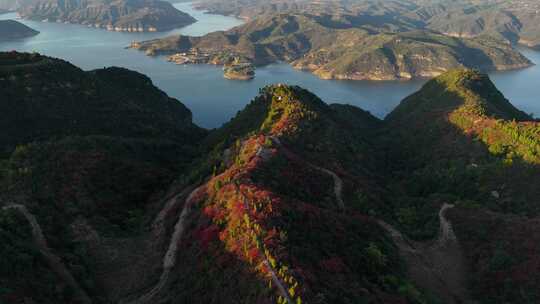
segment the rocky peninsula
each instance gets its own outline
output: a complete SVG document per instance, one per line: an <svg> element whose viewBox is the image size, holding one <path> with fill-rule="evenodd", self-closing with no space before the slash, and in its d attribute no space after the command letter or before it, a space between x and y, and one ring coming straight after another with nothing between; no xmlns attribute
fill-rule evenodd
<svg viewBox="0 0 540 304"><path fill-rule="evenodd" d="M503 40L488 36L468 38L452 37L430 30L416 30L388 32L383 28L375 28L368 26L335 27L329 24L329 20L308 14L280 14L269 17L260 17L241 26L230 30L211 33L201 37L175 36L135 43L131 47L145 52L149 56L161 55L174 56L173 62L207 63L224 65L238 58L255 66L262 66L277 62L287 62L297 69L309 71L324 79L375 80L404 80L437 76L449 70L457 68L470 68L482 71L506 70L524 68L533 64L510 44Z"/></svg>

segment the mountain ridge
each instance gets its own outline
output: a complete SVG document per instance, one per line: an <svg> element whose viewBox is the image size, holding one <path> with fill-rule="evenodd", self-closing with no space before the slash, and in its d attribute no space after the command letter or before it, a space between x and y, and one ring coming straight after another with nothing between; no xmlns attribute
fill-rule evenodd
<svg viewBox="0 0 540 304"><path fill-rule="evenodd" d="M538 123L511 105L484 74L469 70L452 70L427 83L421 90L405 99L395 112L383 121L358 108L345 105L328 105L312 93L297 86L278 84L263 88L253 101L224 127L209 132L192 125L190 111L155 88L147 77L117 67L85 72L65 62L34 54L4 53L0 57L0 84L14 100L46 98L54 105L70 100L79 106L113 110L124 123L121 127L99 128L109 120L108 113L85 111L96 129L76 128L66 133L53 126L52 135L28 134L28 140L1 142L8 155L0 160L0 201L3 207L10 202L22 204L35 218L52 250L95 303L147 303L172 300L199 303L352 303L460 303L452 294L459 293L459 300L518 302L538 298L538 275L525 275L524 269L534 269L539 246L527 245L526 227L515 218L522 217L532 231L536 231L540 207L538 187L530 181L538 177ZM0 299L17 302L25 297L39 299L44 303L65 303L75 300L67 287L40 259L40 253L32 250L31 229L16 210L1 210L0 215L0 237L8 246L0 247L4 267L0 267ZM443 270L454 255L463 255L466 270L444 271L421 281L417 275L425 267ZM73 129L71 117L77 117L77 109L64 106L66 113L58 124ZM470 277L463 291L451 290L443 296L436 291L452 287L462 277ZM528 249L518 259L507 258L513 245ZM79 87L85 88L84 99L78 94ZM500 234L485 234L495 227ZM28 75L28 81L20 81L19 75ZM412 244L416 258L409 259ZM7 106L9 114L18 109ZM23 124L14 119L14 127ZM53 114L59 110L48 106Z"/></svg>
<svg viewBox="0 0 540 304"><path fill-rule="evenodd" d="M334 27L328 18L305 14L281 14L268 17L262 17L227 31L210 33L202 37L174 36L142 42L133 43L131 47L144 51L149 55L172 55L169 61L176 61L175 56L183 57L181 63L204 63L224 65L240 58L244 61L260 66L279 61L287 62L297 69L307 70L324 79L381 80L407 79L436 76L450 69L462 67L480 69L484 71L516 69L528 67L533 64L510 45L500 40L488 37L478 37L469 39L449 37L429 30L388 32L382 28L375 28L369 25L338 27Z"/></svg>
<svg viewBox="0 0 540 304"><path fill-rule="evenodd" d="M488 0L478 1L474 0L440 1L409 0L405 1L383 1L377 0L355 1L332 1L276 0L272 1L250 0L243 0L228 2L221 0L204 0L197 3L197 7L217 14L232 15L248 19L252 19L280 13L307 13L324 16L330 16L337 24L381 21L392 25L394 30L403 27L425 30L429 29L450 35L465 38L471 38L481 35L488 35L505 40L513 44L518 44L537 49L540 44L539 35L536 25L538 21L540 7L534 0L514 0L504 1Z"/></svg>

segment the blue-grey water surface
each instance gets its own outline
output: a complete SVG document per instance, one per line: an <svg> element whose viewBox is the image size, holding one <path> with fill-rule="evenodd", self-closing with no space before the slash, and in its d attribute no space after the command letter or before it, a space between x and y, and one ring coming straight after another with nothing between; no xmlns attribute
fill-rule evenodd
<svg viewBox="0 0 540 304"><path fill-rule="evenodd" d="M39 31L39 35L29 38L0 43L0 51L33 51L67 60L86 70L110 66L118 66L128 68L148 75L158 87L171 96L180 100L192 110L195 123L208 128L218 127L231 118L253 98L261 87L275 83L285 83L299 85L310 90L329 103L346 103L358 106L382 118L390 111L405 97L420 88L425 80L387 82L322 80L309 73L295 70L286 64L274 64L256 70L257 77L251 81L237 81L224 79L221 67L205 65L178 66L165 61L163 57L147 57L140 51L124 49L133 41L141 41L179 33L198 36L217 30L225 30L241 24L241 20L230 17L208 14L192 9L190 3L174 4L179 9L194 16L198 22L190 26L164 33L120 33L90 28L79 25L39 22L26 20L19 21ZM517 106L524 111L540 116L540 67L536 66L524 70L492 73L492 78L501 91ZM522 52L533 61L540 64L540 52L526 49ZM15 13L0 15L0 19L13 19L17 17Z"/></svg>

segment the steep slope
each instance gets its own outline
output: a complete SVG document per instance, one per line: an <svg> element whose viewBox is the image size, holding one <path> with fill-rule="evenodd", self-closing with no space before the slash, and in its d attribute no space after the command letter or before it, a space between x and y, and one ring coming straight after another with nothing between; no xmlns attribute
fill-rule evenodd
<svg viewBox="0 0 540 304"><path fill-rule="evenodd" d="M85 72L66 62L34 54L2 53L0 57L0 87L7 98L0 100L3 128L10 131L0 139L4 152L0 161L0 241L6 246L0 246L0 301L11 303L158 303L461 303L473 300L482 303L536 303L539 298L538 272L526 273L538 268L536 234L540 209L537 181L540 129L537 122L511 105L484 74L469 70L454 70L434 79L408 98L383 121L351 105L328 105L305 89L281 84L264 87L250 104L222 128L207 133L192 124L190 112L177 101L166 96L143 75L117 68Z"/></svg>
<svg viewBox="0 0 540 304"><path fill-rule="evenodd" d="M196 20L189 15L176 9L169 3L165 1L155 0L94 0L90 1L70 0L66 1L52 0L38 2L24 6L18 10L19 14L24 18L35 20L45 20L53 22L65 22L83 24L98 28L102 28L110 30L131 32L164 31L185 26L194 23Z"/></svg>
<svg viewBox="0 0 540 304"><path fill-rule="evenodd" d="M164 192L174 178L196 155L196 146L207 132L192 124L190 111L179 102L170 98L156 88L147 77L124 69L114 68L85 72L64 61L39 55L12 52L0 54L0 85L3 95L0 103L2 127L0 165L0 205L8 207L1 214L3 240L10 244L3 249L2 269L0 299L9 303L18 303L25 298L40 299L40 303L64 303L79 302L79 295L86 293L93 301L100 302L104 294L102 290L103 277L114 271L108 264L104 276L98 266L99 255L88 255L93 245L80 241L96 235L116 245L130 242L122 238L138 232L146 218L146 210L151 208L155 195ZM34 232L34 242L25 232L11 226L18 210L22 210ZM77 230L89 228L100 232L78 234ZM73 286L81 286L82 292L73 290ZM15 211L8 206L23 206Z"/></svg>
<svg viewBox="0 0 540 304"><path fill-rule="evenodd" d="M411 284L404 280L398 261L397 253L376 221L355 211L346 194L352 192L355 187L363 188L362 178L369 176L369 147L366 142L374 121L368 120L364 128L354 131L349 129L348 119L342 119L340 114L347 109L334 110L310 93L297 87L278 85L263 89L258 97L234 119L207 139L206 146L218 147L208 162L216 168L214 173L193 192L176 224L182 231L174 277L168 276L169 292L152 293L154 301L171 297L181 301L192 301L204 303L272 302L285 303L341 303L365 301L372 303L397 303L406 299L412 303L421 302L423 297ZM361 162L350 169L347 165L352 158ZM367 114L352 112L348 115L359 119ZM146 293L138 299L148 299ZM173 236L170 244L178 242ZM161 281L155 286L164 286ZM214 292L203 292L203 288ZM364 170L354 170L365 166Z"/></svg>
<svg viewBox="0 0 540 304"><path fill-rule="evenodd" d="M324 105L306 91L281 85L269 87L232 121L209 136L206 145L217 148L209 167L215 170L186 204L192 217L184 227L197 227L195 236L185 230L180 252L180 269L191 269L190 264L206 264L213 260L223 261L223 274L208 266L188 272L204 275L196 283L220 286L221 278L229 276L231 261L215 250L224 250L256 269L256 273L273 286L279 302L292 303L299 298L311 303L318 292L331 302L372 300L375 294L384 303L401 300L380 294L381 290L363 287L368 293L356 294L343 282L359 282L359 277L347 272L344 281L334 274L327 261L318 265L324 269L318 273L309 261L318 260L321 248L340 259L332 259L332 266L359 272L343 254L338 231L353 232L362 236L354 242L364 243L365 231L348 226L347 217L368 214L363 225L382 233L381 228L389 233L408 269L406 275L435 298L427 298L407 283L401 283L409 302L461 303L472 298L481 301L502 299L514 303L536 298L537 277L524 278L520 272L526 266L535 267L537 246L526 246L530 252L520 256L526 260L513 262L508 260L509 245L505 245L502 257L495 242L526 243L527 235L516 235L525 228L511 218L520 210L503 210L504 204L519 205L519 190L535 198L536 185L525 186L508 181L536 180L539 169L522 154L516 153L515 167L500 167L506 160L487 151L490 140L471 150L466 130L445 126L458 116L469 119L531 120L528 116L513 107L496 89L486 76L473 71L457 70L431 81L418 93L408 98L384 124L352 109ZM505 233L485 242L468 232L477 210L488 213L496 210L512 223L498 228ZM500 193L500 202L484 201L492 185L501 182L500 178L507 179L505 193ZM264 301L262 286L253 287L241 278L240 289L252 288L251 301ZM502 279L488 280L495 270L513 277L503 293ZM521 151L523 143L517 139L501 137L511 150ZM318 227L333 218L334 211L340 214L339 225L333 225L325 232ZM375 243L363 252L372 258L380 256L381 245ZM325 210L315 224L305 211ZM427 161L419 163L407 153L393 153L394 149L424 156ZM519 207L535 216L535 201ZM179 278L179 290L186 290L193 281ZM493 258L494 268L486 273L485 257ZM326 237L339 245L332 249L324 247ZM212 303L211 295L197 294L195 298ZM370 282L371 271L367 267L361 280ZM476 157L474 165L468 163L470 154L479 153ZM483 129L486 134L501 131L494 127ZM388 172L381 180L373 171ZM174 294L187 300L195 296L182 294ZM408 161L411 168L395 168ZM371 219L381 227L368 226ZM314 248L307 243L314 241L320 245ZM424 140L423 145L413 140L419 137ZM318 242L312 237L314 232L321 238ZM528 224L536 224L535 219L527 219ZM469 284L469 276L479 280ZM230 293L220 293L220 297L230 297ZM392 222L393 227L375 216ZM436 229L440 229L439 237L435 239ZM392 289L382 289L386 293L392 293ZM491 281L499 287L489 287ZM452 145L458 146L453 150L447 149ZM478 178L470 186L471 178ZM410 237L424 241L410 241ZM196 213L202 208L204 215ZM460 160L466 160L461 168Z"/></svg>
<svg viewBox="0 0 540 304"><path fill-rule="evenodd" d="M519 303L539 300L537 275L524 278L525 269L536 269L538 248L531 243L532 235L523 231L535 231L539 228L537 220L540 213L539 191L535 181L540 178L540 125L526 114L513 107L496 88L487 76L474 71L456 70L441 76L429 82L418 92L405 99L396 110L387 117L385 130L381 136L387 141L387 150L392 161L387 164L387 172L393 176L388 182L397 203L396 214L403 227L418 238L436 229L423 219L429 214L436 215L436 210L432 206L438 202L456 202L456 207L449 214L468 266L470 281L469 289L472 296L481 303ZM517 253L524 245L523 254Z"/></svg>
<svg viewBox="0 0 540 304"><path fill-rule="evenodd" d="M158 90L146 76L120 68L111 68L86 72L64 61L38 55L12 52L0 54L0 79L4 98L0 106L0 110L5 116L0 125L5 130L0 137L0 143L4 152L11 152L16 145L38 140L44 140L54 137L74 135L104 135L131 138L163 138L180 141L200 137L204 133L191 123L191 113L185 106Z"/></svg>
<svg viewBox="0 0 540 304"><path fill-rule="evenodd" d="M364 38L350 46L344 46L339 40L329 47L311 52L292 64L297 68L311 71L320 77L326 79L389 80L434 77L452 69L463 67L468 68L473 68L485 71L518 69L530 66L531 62L511 47L498 40L487 37L468 39L455 39L429 31L418 31L393 34L381 34ZM348 39L344 35L343 40Z"/></svg>
<svg viewBox="0 0 540 304"><path fill-rule="evenodd" d="M502 1L498 3L487 3L484 5L477 5L463 0L462 3L456 7L450 7L446 10L437 14L432 15L426 22L428 27L446 34L459 37L475 37L481 35L489 35L503 38L514 44L520 44L535 48L540 44L540 34L536 26L540 16L538 13L540 6L534 1Z"/></svg>
<svg viewBox="0 0 540 304"><path fill-rule="evenodd" d="M324 302L341 303L364 301L375 303L421 303L424 297L405 277L395 247L375 220L359 213L351 196L361 188L376 193L370 138L381 122L364 111L347 106L329 106L310 93L297 87L278 85L267 88L241 113L221 130L214 131L203 143L203 150L212 151L194 164L195 174L168 158L169 154L155 142L154 133L144 133L136 138L126 138L136 133L117 133L98 129L100 136L85 134L87 128L76 129L81 134L67 137L62 133L17 148L5 165L2 178L7 191L3 193L3 200L14 200L25 204L34 227L39 226L51 249L94 302L153 303L172 298L193 303L279 302L284 303ZM69 291L69 285L61 278L47 274L47 265L25 261L20 271L9 266L0 278L7 285L0 295L4 300L19 301L23 296L42 299L46 303L72 302L75 298ZM98 82L105 79L120 94L126 94L121 84L133 84L134 73L120 70L83 72L64 62L35 55L11 54L2 61L12 74L23 68L29 80L39 72L49 72L50 85L64 83L51 75L62 70L69 77L74 88L78 78L94 77L100 92L107 90ZM41 253L27 249L34 245L24 224L17 230L10 226L14 219L24 223L14 205L7 205L0 214L8 228L0 234L9 241L10 262L16 262L19 255L24 253L31 262L39 259ZM168 183L167 174L160 175L167 166L182 175L159 200L149 198L149 193ZM89 107L87 115L96 118L96 125L107 125ZM44 281L46 277L60 288L51 291ZM36 271L37 279L28 282L28 270ZM21 276L14 280L7 280L9 274L21 271ZM72 92L81 104L92 102L76 94ZM155 103L167 103L156 95L151 95ZM117 118L129 120L136 116L123 114ZM181 157L190 157L189 151L183 151ZM150 112L159 118L159 109ZM165 126L161 136L169 134ZM15 83L3 84L10 89ZM113 103L124 102L118 97ZM171 141L180 139L173 134Z"/></svg>
<svg viewBox="0 0 540 304"><path fill-rule="evenodd" d="M511 43L536 48L540 45L540 32L536 26L540 17L540 6L536 0L510 0L506 1L488 0L427 1L423 0L393 1L384 0L336 1L271 0L273 1L247 0L228 1L224 0L203 0L197 2L197 7L218 14L233 15L248 19L252 19L282 13L306 13L324 16L331 16L330 20L336 25L353 24L372 22L380 25L384 24L387 30L401 31L405 28L420 30L431 29L452 36L467 38L489 35L499 39L504 39Z"/></svg>
<svg viewBox="0 0 540 304"><path fill-rule="evenodd" d="M34 30L29 27L18 22L13 20L0 20L0 41L15 39L24 38L30 37L39 34L39 32Z"/></svg>
<svg viewBox="0 0 540 304"><path fill-rule="evenodd" d="M349 0L313 1L301 0L272 0L268 1L258 0L238 0L234 1L218 0L203 0L196 3L196 7L202 9L207 10L213 13L228 15L232 15L247 19L254 19L258 17L272 15L279 13L306 13L318 15L331 15L336 19L343 21L354 19L359 20L370 20L375 21L373 17L377 16L381 20L395 24L401 22L407 23L408 20L399 16L417 7L412 1L400 0L402 1L390 0L365 0L361 1Z"/></svg>
<svg viewBox="0 0 540 304"><path fill-rule="evenodd" d="M462 67L479 69L483 71L516 69L530 66L531 62L504 41L488 37L479 37L470 39L454 38L428 31L411 31L405 27L400 30L391 30L380 24L373 24L369 19L363 22L338 25L327 17L289 13L258 18L244 25L225 32L215 32L201 37L175 36L138 43L133 43L132 47L144 51L149 55L169 55L176 54L188 58L187 62L219 64L227 64L239 58L257 65L263 65L278 61L289 62L296 68L310 71L324 79L384 80L406 79L437 76L450 69Z"/></svg>
<svg viewBox="0 0 540 304"><path fill-rule="evenodd" d="M404 188L415 194L424 196L440 192L456 196L456 199L466 199L478 201L497 211L534 215L539 213L538 189L526 181L536 178L539 173L537 167L539 163L539 126L529 116L513 107L495 87L486 75L471 71L459 70L444 75L427 83L422 90L405 99L399 107L387 117L390 142L397 148L393 149L405 161L392 164L390 170L403 170L403 174L413 174L414 178L404 184ZM405 186L417 183L416 187Z"/></svg>
<svg viewBox="0 0 540 304"><path fill-rule="evenodd" d="M460 241L470 269L470 291L474 298L478 299L479 303L510 303L537 302L540 298L539 288L540 283L538 255L540 251L538 238L540 229L540 223L537 217L510 216L485 210L477 205L470 204L466 207L449 211L449 217L454 225L457 237Z"/></svg>
<svg viewBox="0 0 540 304"><path fill-rule="evenodd" d="M413 122L415 124L409 130L419 129L430 124L434 130L433 135L422 140L430 140L439 135L451 134L445 130L434 128L455 128L459 131L479 138L494 152L507 152L503 155L511 153L531 163L538 163L540 160L537 155L534 129L536 125L528 115L512 106L510 102L501 94L487 76L474 71L462 70L456 70L430 81L418 92L404 100L387 118L391 126L398 130L409 131L398 127ZM530 135L532 142L515 140L511 134L513 129L517 130L517 137ZM442 139L437 140L433 144L441 143ZM504 146L507 150L499 151Z"/></svg>

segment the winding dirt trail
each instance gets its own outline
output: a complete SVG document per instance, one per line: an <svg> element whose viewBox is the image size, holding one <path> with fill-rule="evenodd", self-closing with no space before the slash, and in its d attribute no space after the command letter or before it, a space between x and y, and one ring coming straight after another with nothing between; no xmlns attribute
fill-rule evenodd
<svg viewBox="0 0 540 304"><path fill-rule="evenodd" d="M58 256L56 256L48 246L42 230L35 216L29 212L25 205L14 204L2 208L2 210L6 210L13 209L18 211L23 215L30 225L31 227L33 239L39 250L45 259L48 265L56 275L62 279L74 292L79 303L86 304L91 304L92 302L90 298L84 290L80 286Z"/></svg>
<svg viewBox="0 0 540 304"><path fill-rule="evenodd" d="M188 222L188 218L192 211L193 201L194 197L202 188L202 186L192 191L185 201L182 211L175 225L173 234L170 240L168 248L163 258L163 271L157 284L149 291L131 303L136 304L154 303L152 300L157 297L166 286L169 281L169 277L176 264L179 247L181 243L181 240ZM165 216L178 204L178 201L181 194L179 194L170 199L154 221L154 228L161 232L164 228Z"/></svg>
<svg viewBox="0 0 540 304"><path fill-rule="evenodd" d="M467 299L465 286L463 261L457 240L451 224L445 217L446 211L455 206L445 203L439 211L440 227L440 235L436 242L429 245L412 242L396 229L382 220L378 220L379 225L387 231L400 250L400 254L407 264L410 276L419 286L430 291L439 296L447 303L462 303ZM172 270L175 266L180 243L186 227L188 218L192 211L192 201L194 197L203 186L192 191L185 201L184 206L175 225L173 234L170 240L168 249L163 258L163 271L157 284L148 292L129 304L150 304L167 285ZM269 138L288 155L303 162L307 166L331 176L334 183L334 191L337 207L344 212L346 207L343 198L343 181L336 173L304 160L282 145L277 137ZM165 230L165 218L175 209L184 193L176 195L169 200L157 216L153 224L154 232L160 234ZM281 295L289 304L293 304L285 285L279 278L265 253L263 251L264 263L269 270L272 281ZM266 151L260 150L257 155L263 157ZM248 210L247 202L244 195L244 203Z"/></svg>
<svg viewBox="0 0 540 304"><path fill-rule="evenodd" d="M341 178L335 173L327 169L320 167L317 166L310 163L306 163L309 165L313 168L318 170L329 175L333 178L334 184L334 191L338 207L341 211L345 211L345 204L342 197L343 186L343 182Z"/></svg>
<svg viewBox="0 0 540 304"><path fill-rule="evenodd" d="M457 242L457 238L454 231L451 223L447 220L445 215L447 211L448 210L455 207L455 205L445 203L441 208L439 212L440 228L440 233L439 242L441 246L450 242Z"/></svg>
<svg viewBox="0 0 540 304"><path fill-rule="evenodd" d="M272 142L282 149L285 153L287 155L302 162L307 166L331 176L333 180L334 184L334 193L336 200L337 206L341 211L345 211L345 204L343 198L343 182L341 178L337 174L332 171L313 164L298 156L293 152L284 146L283 146L281 142L277 137L271 136L270 138Z"/></svg>
<svg viewBox="0 0 540 304"><path fill-rule="evenodd" d="M439 212L440 230L438 239L431 244L419 243L415 243L407 239L403 234L393 227L381 220L378 220L379 225L385 229L390 235L400 252L408 267L409 276L421 287L439 297L447 304L455 304L466 303L469 298L468 294L466 276L466 268L463 255L452 226L446 217L446 213L449 209L454 208L454 205L445 203L441 208ZM342 199L343 182L337 174L326 169L310 164L314 168L331 175L334 179L334 190L338 204L341 210L344 211L345 205Z"/></svg>
<svg viewBox="0 0 540 304"><path fill-rule="evenodd" d="M379 225L385 229L389 234L398 248L403 259L407 265L409 275L417 285L437 296L445 303L452 304L466 303L469 298L466 283L466 271L465 262L458 242L451 223L446 219L446 213L449 209L454 208L454 205L444 203L439 212L440 228L439 236L436 241L428 242L415 242L408 239L399 231L384 221L378 220Z"/></svg>
<svg viewBox="0 0 540 304"><path fill-rule="evenodd" d="M417 285L439 297L447 304L455 304L466 303L469 298L466 279L466 268L461 249L451 223L446 219L446 212L455 205L444 203L439 212L440 230L438 239L433 242L421 243L411 241L395 228L382 220L377 220L378 224L388 233L398 248L401 256L407 265L409 275ZM273 143L280 147L286 154L302 161L307 165L332 177L334 181L334 191L338 207L341 211L345 211L345 204L343 200L343 181L337 174L329 170L310 163L300 158L281 144L278 138L270 137Z"/></svg>
<svg viewBox="0 0 540 304"><path fill-rule="evenodd" d="M171 213L175 212L179 206L181 201L181 198L190 195L193 191L195 187L191 186L178 193L173 195L168 199L167 198L164 206L157 215L152 224L152 231L156 238L161 237L166 231L166 223L167 217L171 215Z"/></svg>

